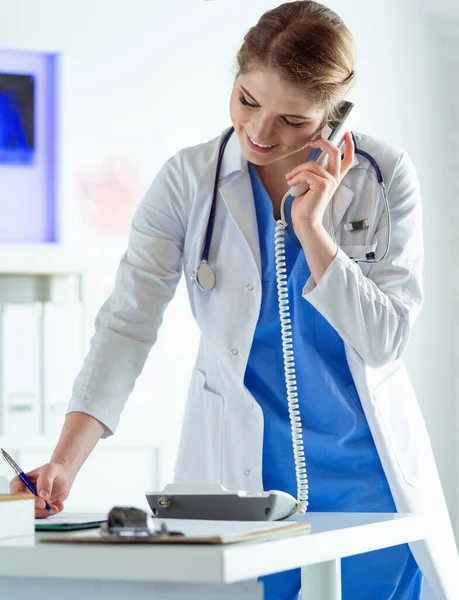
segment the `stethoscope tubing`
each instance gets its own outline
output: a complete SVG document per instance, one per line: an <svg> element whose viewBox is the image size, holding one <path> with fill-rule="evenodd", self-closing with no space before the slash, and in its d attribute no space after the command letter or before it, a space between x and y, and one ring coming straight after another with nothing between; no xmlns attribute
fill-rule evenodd
<svg viewBox="0 0 459 600"><path fill-rule="evenodd" d="M193 281L204 291L210 291L215 285L216 280L214 272L208 263L214 225L216 208L216 201L218 190L218 184L224 152L227 144L234 131L234 127L231 127L225 135L220 146L214 183L212 201L201 256L201 260L200 264L192 274ZM359 149L357 143L354 132L351 132L354 145L355 154L359 154L368 160L374 169L376 174L377 180L380 185L383 197L387 224L386 247L384 254L378 259L375 258L374 253L370 253L363 257L352 258L353 262L374 263L379 262L386 258L390 248L391 236L391 223L390 210L383 176L380 168L376 160L368 153ZM334 229L332 224L333 233L332 238L336 242ZM289 194L284 195L283 204ZM200 279L200 269L203 276Z"/></svg>

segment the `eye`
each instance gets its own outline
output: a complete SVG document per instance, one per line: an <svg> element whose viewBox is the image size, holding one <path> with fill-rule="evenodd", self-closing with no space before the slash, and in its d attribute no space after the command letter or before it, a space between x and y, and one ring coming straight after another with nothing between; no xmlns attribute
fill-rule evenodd
<svg viewBox="0 0 459 600"><path fill-rule="evenodd" d="M241 96L239 99L242 105L250 107L255 108L258 106L254 104L250 104L244 96Z"/></svg>
<svg viewBox="0 0 459 600"><path fill-rule="evenodd" d="M239 99L242 105L252 108L258 108L258 105L249 103L243 94ZM284 123L289 126L295 128L300 128L304 126L304 123L293 123L289 121L284 117L281 117Z"/></svg>
<svg viewBox="0 0 459 600"><path fill-rule="evenodd" d="M284 117L282 117L283 121L288 125L295 128L300 128L304 126L304 123L293 123L289 121Z"/></svg>

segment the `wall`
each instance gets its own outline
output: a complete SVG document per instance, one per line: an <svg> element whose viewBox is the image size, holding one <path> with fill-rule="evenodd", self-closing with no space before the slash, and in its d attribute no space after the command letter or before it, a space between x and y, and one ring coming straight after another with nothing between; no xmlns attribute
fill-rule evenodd
<svg viewBox="0 0 459 600"><path fill-rule="evenodd" d="M459 250L459 208L457 201L459 186L456 174L459 157L459 148L458 141L459 129L457 118L459 103L459 82L456 75L459 69L459 7L448 15L444 14L444 6L429 15L434 36L434 51L437 58L435 76L432 87L436 94L438 110L444 117L436 132L438 143L434 171L437 175L436 180L439 191L444 193L437 194L438 202L437 222L447 224L443 232L446 243L447 254L443 256L442 262L445 266L445 275L444 288L450 300L452 311L448 322L452 346L449 361L453 378L453 401L456 407L459 393L459 378L455 367L459 360L459 266L457 260L457 254ZM453 477L456 487L456 516L459 508L459 490L457 478ZM456 433L458 424L457 408L452 423L451 430ZM451 448L451 456L458 458L459 446L455 435L456 446Z"/></svg>
<svg viewBox="0 0 459 600"><path fill-rule="evenodd" d="M229 124L228 107L235 54L245 32L265 10L278 4L267 0L233 1L171 0L167 2L88 0L72 3L59 0L15 0L0 0L0 39L3 47L60 52L61 92L61 170L60 191L64 212L64 239L93 255L100 268L93 294L93 311L110 288L116 261L125 244L126 222L158 167L178 148L212 138ZM451 318L455 309L448 283L447 262L441 259L449 253L449 242L439 225L438 216L448 217L449 198L431 163L440 146L437 132L443 118L431 83L435 68L427 11L416 1L335 0L328 2L352 28L358 45L358 85L352 95L362 106L361 130L396 142L409 152L419 172L423 192L426 254L425 273L426 302L407 353L407 362L425 415L450 508L454 509L456 457L454 448L455 402L453 395ZM165 465L164 478L169 478L185 394L198 336L186 304L183 285L168 311L157 343L119 429L126 436L137 429L139 438L167 443L169 462ZM120 219L112 221L109 200L116 196Z"/></svg>

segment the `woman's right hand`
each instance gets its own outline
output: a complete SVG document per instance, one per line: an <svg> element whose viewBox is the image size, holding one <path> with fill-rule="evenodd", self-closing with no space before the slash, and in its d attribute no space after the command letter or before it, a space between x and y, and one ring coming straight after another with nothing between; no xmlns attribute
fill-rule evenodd
<svg viewBox="0 0 459 600"><path fill-rule="evenodd" d="M51 462L26 473L26 474L36 487L40 497L35 497L35 518L44 518L62 511L64 507L63 503L69 494L72 481L64 465L58 462ZM10 493L19 493L30 492L17 476L10 483ZM45 508L45 499L51 506L53 511L52 513Z"/></svg>

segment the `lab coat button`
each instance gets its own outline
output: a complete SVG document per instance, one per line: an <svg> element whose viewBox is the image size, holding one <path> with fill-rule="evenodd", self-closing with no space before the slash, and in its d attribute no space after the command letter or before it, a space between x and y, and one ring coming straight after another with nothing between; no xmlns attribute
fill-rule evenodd
<svg viewBox="0 0 459 600"><path fill-rule="evenodd" d="M244 473L246 476L250 476L251 475L251 471L248 469L247 468L244 472Z"/></svg>
<svg viewBox="0 0 459 600"><path fill-rule="evenodd" d="M254 404L252 403L248 403L247 407L249 411L250 410L253 410L254 408Z"/></svg>
<svg viewBox="0 0 459 600"><path fill-rule="evenodd" d="M251 283L250 282L247 286L247 288L249 291L253 291L254 289L254 285Z"/></svg>
<svg viewBox="0 0 459 600"><path fill-rule="evenodd" d="M238 350L236 348L232 348L234 349L231 349L231 353L234 357L235 356L238 354Z"/></svg>

